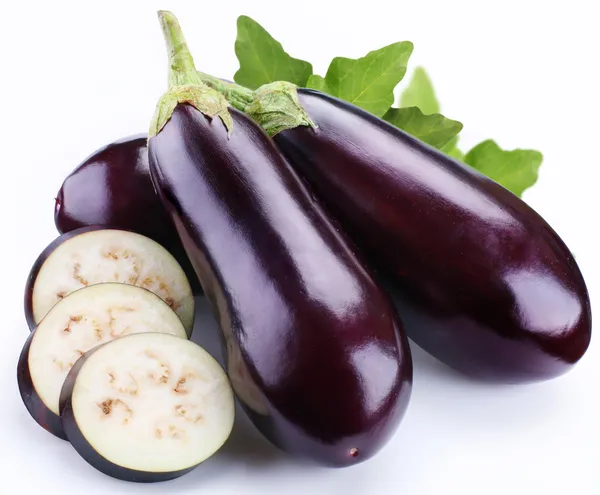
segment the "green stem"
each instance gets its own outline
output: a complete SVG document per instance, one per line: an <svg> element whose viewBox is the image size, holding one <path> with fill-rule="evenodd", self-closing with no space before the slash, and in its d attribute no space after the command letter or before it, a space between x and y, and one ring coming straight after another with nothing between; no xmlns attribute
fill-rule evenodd
<svg viewBox="0 0 600 495"><path fill-rule="evenodd" d="M219 115L230 132L233 122L227 107L230 105L248 115L260 125L269 135L274 136L284 130L301 126L316 127L298 100L297 87L289 82L279 81L265 85L253 91L236 84L227 82L206 74L197 72L192 56L187 46L182 30L176 17L169 11L159 11L158 16L167 46L169 58L169 90L158 103L148 136L155 136L170 118L177 104L182 103L189 103L209 117Z"/></svg>
<svg viewBox="0 0 600 495"><path fill-rule="evenodd" d="M201 85L202 83L198 74L196 71L194 61L186 42L183 32L175 15L168 11L159 11L158 16L167 47L169 59L169 87L188 85Z"/></svg>
<svg viewBox="0 0 600 495"><path fill-rule="evenodd" d="M234 83L227 82L202 72L198 72L200 78L203 83L222 94L233 107L245 113L258 123L270 136L275 136L280 132L300 126L307 126L315 129L316 126L298 100L297 86L289 82L279 81L263 85L254 91Z"/></svg>
<svg viewBox="0 0 600 495"><path fill-rule="evenodd" d="M243 112L245 112L247 108L254 100L254 91L234 83L228 82L202 72L198 72L201 81L208 86L223 94L233 107Z"/></svg>
<svg viewBox="0 0 600 495"><path fill-rule="evenodd" d="M169 64L169 89L158 101L149 129L149 139L157 135L171 118L174 111L179 104L187 104L193 106L208 118L219 117L227 129L228 133L231 132L233 121L229 111L230 106L226 98L219 92L203 83L195 68L193 58L189 50L177 18L169 11L159 11L158 16L168 50Z"/></svg>

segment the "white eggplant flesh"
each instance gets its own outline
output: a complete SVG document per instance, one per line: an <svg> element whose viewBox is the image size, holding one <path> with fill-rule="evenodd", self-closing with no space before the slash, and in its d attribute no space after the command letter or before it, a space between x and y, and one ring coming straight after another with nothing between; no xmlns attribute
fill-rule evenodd
<svg viewBox="0 0 600 495"><path fill-rule="evenodd" d="M70 232L59 237L44 250L34 264L29 276L25 294L25 316L32 331L57 302L76 290L100 283L113 282L137 286L153 292L169 305L181 319L189 335L192 331L194 318L194 300L191 286L182 268L173 256L163 247L152 239L132 232L112 229L86 228Z"/></svg>
<svg viewBox="0 0 600 495"><path fill-rule="evenodd" d="M234 395L226 374L218 362L204 349L191 341L170 335L155 333L146 333L124 337L96 348L81 359L71 371L63 387L60 402L61 419L68 439L83 458L90 464L107 475L127 481L146 482L166 481L185 474L218 451L230 435L234 420Z"/></svg>
<svg viewBox="0 0 600 495"><path fill-rule="evenodd" d="M71 293L54 306L30 335L22 351L18 367L18 383L22 398L32 417L43 427L60 438L65 438L59 418L59 396L67 374L80 357L93 348L127 335L149 332L170 334L187 339L187 333L181 321L169 306L154 293L138 287L117 283L105 283L90 286Z"/></svg>

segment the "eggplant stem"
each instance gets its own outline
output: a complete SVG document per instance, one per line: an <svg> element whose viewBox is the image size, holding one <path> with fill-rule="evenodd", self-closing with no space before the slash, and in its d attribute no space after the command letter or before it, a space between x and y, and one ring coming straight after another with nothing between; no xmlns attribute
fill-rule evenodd
<svg viewBox="0 0 600 495"><path fill-rule="evenodd" d="M195 68L194 62L184 37L183 32L175 15L168 11L158 11L158 16L166 44L169 58L169 90L159 99L150 126L148 137L150 139L158 134L170 119L178 104L189 104L209 118L219 117L227 129L229 135L233 125L233 120L228 110L230 105L222 94L203 83Z"/></svg>
<svg viewBox="0 0 600 495"><path fill-rule="evenodd" d="M157 13L167 47L169 59L169 88L185 85L201 85L202 81L196 71L194 61L185 39L183 32L175 15L168 11L161 10Z"/></svg>
<svg viewBox="0 0 600 495"><path fill-rule="evenodd" d="M203 84L219 92L224 96L231 106L245 113L261 126L266 133L272 137L285 130L301 126L305 126L316 129L316 125L298 100L298 89L296 85L285 81L278 81L264 85L253 91L238 84L226 81L204 73L197 72Z"/></svg>
<svg viewBox="0 0 600 495"><path fill-rule="evenodd" d="M247 108L254 100L254 92L251 90L235 83L229 82L199 71L198 72L201 81L208 86L224 95L231 105L238 110L245 112Z"/></svg>

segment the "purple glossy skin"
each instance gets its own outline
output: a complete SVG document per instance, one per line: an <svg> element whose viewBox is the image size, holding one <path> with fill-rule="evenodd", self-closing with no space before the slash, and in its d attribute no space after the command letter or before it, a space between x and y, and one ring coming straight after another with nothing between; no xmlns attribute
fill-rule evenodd
<svg viewBox="0 0 600 495"><path fill-rule="evenodd" d="M34 386L29 367L29 354L32 342L35 332L31 332L21 352L17 367L17 379L19 391L24 404L32 417L40 426L57 437L66 440L66 437L59 417L45 405Z"/></svg>
<svg viewBox="0 0 600 495"><path fill-rule="evenodd" d="M59 233L66 233L79 228L94 225L127 230L149 237L168 249L181 265L185 271L195 292L199 292L200 286L175 230L153 187L148 168L147 135L139 134L114 142L96 151L82 162L65 180L56 196L54 219Z"/></svg>
<svg viewBox="0 0 600 495"><path fill-rule="evenodd" d="M304 127L284 131L275 137L276 143L294 167L308 182L379 272L390 278L409 337L438 359L471 376L491 381L518 383L549 379L568 371L585 353L591 338L591 314L589 296L582 276L570 251L546 222L520 199L496 183L355 106L315 91L300 89L299 100L318 127L317 131Z"/></svg>
<svg viewBox="0 0 600 495"><path fill-rule="evenodd" d="M176 225L225 336L239 349L250 379L251 388L256 387L266 408L266 415L256 411L237 394L254 424L275 444L289 452L329 466L348 466L366 460L380 450L397 428L409 401L412 379L412 364L408 344L395 308L386 293L377 286L362 263L355 256L345 239L334 227L269 139L246 115L230 109L234 122L230 137L220 119L208 119L190 105L179 105L163 130L149 141L151 174Z"/></svg>
<svg viewBox="0 0 600 495"><path fill-rule="evenodd" d="M150 472L131 469L115 464L98 453L88 441L80 429L72 407L72 396L78 373L86 362L102 345L90 350L78 359L69 372L62 387L59 402L60 419L65 437L86 462L101 472L114 478L126 481L144 483L161 482L175 479L192 471L196 466L173 472Z"/></svg>

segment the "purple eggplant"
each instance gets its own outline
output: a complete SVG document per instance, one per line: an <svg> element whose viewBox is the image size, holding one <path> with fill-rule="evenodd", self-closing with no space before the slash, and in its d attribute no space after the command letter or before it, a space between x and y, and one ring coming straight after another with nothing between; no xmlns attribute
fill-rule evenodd
<svg viewBox="0 0 600 495"><path fill-rule="evenodd" d="M185 270L195 292L200 291L200 286L175 230L162 206L154 189L149 175L147 146L147 135L140 134L119 140L97 150L83 161L64 181L56 197L54 217L57 230L62 234L84 227L99 226L133 231L155 240L171 252Z"/></svg>
<svg viewBox="0 0 600 495"><path fill-rule="evenodd" d="M200 83L175 16L163 12L159 15L170 50L170 89L159 102L150 133L149 154L151 176L183 242L217 318L227 347L227 368L235 391L251 419L267 438L284 450L328 466L349 466L368 459L381 449L396 429L409 403L412 379L412 362L402 323L388 295L376 283L343 234L338 231L261 128L241 112L228 108L224 97Z"/></svg>
<svg viewBox="0 0 600 495"><path fill-rule="evenodd" d="M354 241L395 295L409 337L435 357L467 375L492 382L519 383L547 380L567 372L585 354L591 339L591 307L586 284L570 250L545 220L522 200L492 180L356 106L316 91L296 88L282 83L252 93L228 84L225 93L233 104L248 111L273 136L277 146ZM277 102L277 90L287 102L298 104L283 121L280 112L269 112L269 106ZM221 81L207 78L213 87L223 89ZM310 125L288 124L295 121Z"/></svg>

